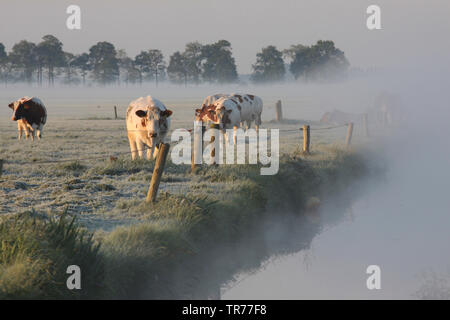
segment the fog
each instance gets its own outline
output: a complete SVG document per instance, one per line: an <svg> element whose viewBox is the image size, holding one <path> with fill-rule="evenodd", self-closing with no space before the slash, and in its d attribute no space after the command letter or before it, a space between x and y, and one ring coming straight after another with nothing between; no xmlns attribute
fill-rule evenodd
<svg viewBox="0 0 450 320"><path fill-rule="evenodd" d="M426 73L416 73L411 69L407 74L389 73L371 82L373 86L382 84L387 88L394 89L402 97L405 108L405 118L402 125L373 141L373 146L378 154L373 159L382 158L387 161L387 171L384 179L372 179L363 183L361 198L356 196L343 223L326 227L313 241L310 249L288 256L276 259L257 272L237 275L239 282L223 288L222 299L379 299L448 298L450 261L449 249L450 203L448 192L450 177L449 163L450 159L449 142L450 130L448 125L450 98L442 72L435 72L437 68ZM366 268L370 265L378 265L381 269L381 290L368 290L366 286ZM326 224L327 218L334 215L335 211L332 202L321 209L322 222ZM342 196L352 198L351 194ZM324 90L323 95L330 94Z"/></svg>
<svg viewBox="0 0 450 320"><path fill-rule="evenodd" d="M379 0L375 2L367 0L317 0L248 0L244 1L234 0L223 1L219 0L162 0L142 1L138 0L120 1L114 0L78 1L64 0L2 0L0 4L0 41L10 50L15 43L23 39L38 43L45 34L53 34L64 43L64 50L76 53L86 52L91 46L99 41L113 42L117 49L124 49L133 57L142 50L161 49L166 57L178 50L183 50L186 43L192 41L211 43L223 38L231 42L239 74L251 73L251 66L255 61L257 52L267 45L275 45L281 50L294 44L310 45L321 39L332 39L338 48L344 51L353 67L394 67L398 68L425 63L432 54L434 62L448 59L449 44L443 36L449 29L450 2L438 0ZM81 30L71 31L66 28L66 8L73 3L81 7L82 20ZM380 5L382 14L382 30L371 31L366 28L367 7L373 4Z"/></svg>
<svg viewBox="0 0 450 320"><path fill-rule="evenodd" d="M450 130L448 125L450 97L444 76L436 67L425 73L417 73L412 69L402 74L387 71L376 75L330 84L281 84L269 86L249 86L244 90L261 96L265 103L263 121L274 119L274 102L280 98L283 102L283 109L286 118L318 120L322 113L336 108L350 112L363 112L372 105L376 94L386 89L401 97L405 110L404 122L399 126L382 131L373 131L373 146L369 145L375 152L371 161L387 161L386 179L365 180L362 196L356 197L345 221L336 225L328 225L313 241L310 249L266 263L266 267L251 275L245 273L236 275L240 282L222 286L222 299L308 299L317 298L334 299L338 298L375 299L383 298L404 299L421 297L414 294L428 281L421 273L431 271L446 277L450 266L449 244L450 240L450 200L448 193L450 174L448 167L450 156L449 142ZM111 117L111 109L96 109L96 105L109 106L118 104L123 112L128 102L142 95L151 94L170 104L181 105L191 110L199 104L202 97L213 92L243 91L237 85L224 87L202 85L185 88L164 84L157 88L151 85L129 87L77 88L58 87L54 89L16 85L1 93L0 98L2 119L11 115L6 103L23 94L40 96L46 102L50 115L47 130L51 130L51 117L72 119L102 113ZM381 290L367 290L366 285L366 267L373 264L381 266ZM332 202L320 209L324 224L334 214ZM2 122L7 128L14 129L10 122Z"/></svg>

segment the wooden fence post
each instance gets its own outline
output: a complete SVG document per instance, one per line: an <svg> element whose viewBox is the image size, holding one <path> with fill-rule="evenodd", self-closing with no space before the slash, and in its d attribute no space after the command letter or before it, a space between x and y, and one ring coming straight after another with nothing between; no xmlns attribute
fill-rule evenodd
<svg viewBox="0 0 450 320"><path fill-rule="evenodd" d="M367 112L366 114L363 114L362 120L363 132L365 133L363 133L365 137L369 137L368 119L368 117Z"/></svg>
<svg viewBox="0 0 450 320"><path fill-rule="evenodd" d="M114 108L115 119L116 121L118 117L117 114L117 108L115 105Z"/></svg>
<svg viewBox="0 0 450 320"><path fill-rule="evenodd" d="M281 100L278 100L276 103L276 120L277 122L281 122L283 119L282 111L282 107Z"/></svg>
<svg viewBox="0 0 450 320"><path fill-rule="evenodd" d="M159 149L158 154L153 172L148 193L146 198L146 202L155 202L160 182L162 174L163 173L165 164L170 147L170 144L162 143Z"/></svg>
<svg viewBox="0 0 450 320"><path fill-rule="evenodd" d="M0 178L2 176L3 162L5 160L1 159L0 160Z"/></svg>
<svg viewBox="0 0 450 320"><path fill-rule="evenodd" d="M346 146L349 147L351 143L353 128L353 124L351 121L348 125L347 135L346 140Z"/></svg>
<svg viewBox="0 0 450 320"><path fill-rule="evenodd" d="M310 149L310 126L308 125L303 125L302 129L303 133L303 152L305 153L309 153Z"/></svg>

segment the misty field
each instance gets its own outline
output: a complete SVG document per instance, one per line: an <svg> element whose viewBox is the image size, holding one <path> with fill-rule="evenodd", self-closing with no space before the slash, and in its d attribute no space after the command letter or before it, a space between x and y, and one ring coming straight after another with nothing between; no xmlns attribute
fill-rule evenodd
<svg viewBox="0 0 450 320"><path fill-rule="evenodd" d="M161 183L157 203L148 205L144 202L154 166L154 160L131 160L124 119L127 103L139 96L135 87L128 98L109 91L113 97L102 98L91 89L87 90L89 97L78 95L73 99L66 98L68 93L52 93L51 99L38 95L47 105L48 119L41 141L17 141L17 125L10 120L5 101L13 98L3 96L1 102L6 105L1 112L0 129L0 155L6 161L0 181L0 206L1 218L8 223L18 217L28 217L12 223L19 238L29 219L44 219L24 242L35 238L29 245L33 248L41 246L41 237L59 238L58 231L64 236L73 227L68 223L58 228L52 227L52 220L62 216L61 221L75 217L78 227L93 233L92 244L83 240L75 230L71 247L90 245L84 249L89 253L84 262L75 261L68 250L66 259L74 264L97 265L100 258L102 266L92 272L85 281L93 286L81 293L81 297L195 298L190 289L195 278L181 281L185 287L178 287L174 279L180 279L178 266L190 264L188 271L199 262L192 262L196 255L204 257L205 248L214 243L229 250L253 228L260 228L255 222L274 211L303 212L310 196L321 197L345 187L352 179L363 174L365 167L361 155L345 148L346 127L327 130L312 130L323 126L318 121L322 112L332 109L313 96L298 98L293 93L288 98L273 94L264 98L263 128L280 128L280 172L275 176L259 176L259 165L244 165L202 166L194 176L189 165L175 165L168 159ZM5 297L68 297L59 288L56 280L49 279L51 290L34 290L43 279L37 276L19 288L14 286L33 270L45 270L48 261L39 266L39 260L24 248L23 256L1 260L3 273L16 275L6 282L6 276L0 278L0 289ZM200 93L201 89L196 89L197 93L188 95L185 91L170 95L163 91L158 97L174 112L171 129L192 128L194 110L208 93ZM301 153L302 136L299 130L302 124L311 124L311 155ZM232 272L244 267L240 261L226 264L226 273L220 266L222 281L227 281ZM275 102L282 99L285 123L275 123ZM355 149L367 142L356 124L353 143ZM270 253L264 246L256 250L254 263L258 263ZM25 257L30 255L37 265L27 265ZM119 119L114 120L113 105L118 107ZM108 288L102 291L93 284L97 281ZM94 249L96 242L101 243L100 252ZM197 293L199 297L208 296L211 292ZM12 248L11 255L15 257L17 253ZM10 236L15 238L13 227ZM50 246L48 252L57 250ZM69 297L79 297L74 292Z"/></svg>
<svg viewBox="0 0 450 320"><path fill-rule="evenodd" d="M88 227L110 230L117 225L127 224L139 221L139 215L129 210L145 198L152 172L153 161L131 161L124 119L127 103L121 99L117 101L95 99L77 102L63 102L58 99L47 102L48 122L44 128L42 140L33 142L29 140L17 141L17 125L5 115L0 121L0 153L6 161L1 184L0 212L4 214L21 212L31 210L48 214L65 211L71 214L76 214ZM275 117L275 98L264 99L265 105L263 113L263 128L280 128L280 152L287 154L298 150L302 143L302 132L294 130L300 128L302 124L311 124L311 127L328 127L318 123L318 119L290 118L289 111L297 106L307 105L307 109L312 107L300 99L296 101L282 99L284 115L288 119L286 124L279 124L272 121ZM159 191L180 194L209 195L232 188L232 184L227 185L219 182L202 184L202 177L191 175L189 165L172 165L169 161ZM199 106L204 96L169 99L164 102L174 113L172 120L172 129L183 128L189 129L193 127L193 115L195 107ZM318 153L324 145L343 145L346 133L346 127L332 130L312 131L312 150ZM118 106L118 120L114 120L113 105ZM118 157L118 161L110 162L110 156ZM358 131L353 140L358 141ZM306 115L312 111L306 110Z"/></svg>

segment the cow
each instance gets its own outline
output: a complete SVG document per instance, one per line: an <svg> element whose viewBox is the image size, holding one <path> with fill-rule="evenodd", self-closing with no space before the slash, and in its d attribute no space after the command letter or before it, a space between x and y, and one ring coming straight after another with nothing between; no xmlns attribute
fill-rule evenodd
<svg viewBox="0 0 450 320"><path fill-rule="evenodd" d="M195 116L196 121L201 121L205 124L213 123L220 124L220 120L217 116L216 111L224 106L225 110L228 107L233 109L237 108L239 114L240 122L238 127L244 126L246 122L246 129L250 128L252 121L255 121L257 131L262 122L261 117L263 106L262 99L254 95L246 94L241 94L221 95L217 94L206 98L205 98L201 109L196 109ZM220 127L225 128L226 126L223 122ZM236 118L234 114L231 115Z"/></svg>
<svg viewBox="0 0 450 320"><path fill-rule="evenodd" d="M233 139L234 144L236 144L236 131L241 125L242 120L241 115L241 108L239 104L233 98L229 97L222 97L214 103L213 107L208 108L206 116L211 122L218 125L219 129L224 133L226 133L226 130L233 128L234 132ZM226 135L228 141L230 141L228 135Z"/></svg>
<svg viewBox="0 0 450 320"><path fill-rule="evenodd" d="M160 101L150 96L138 98L130 103L126 115L126 123L132 159L134 160L138 154L142 160L144 147L147 147L147 159L156 158L160 144L163 143L170 127L170 117L173 112L167 109L165 105Z"/></svg>
<svg viewBox="0 0 450 320"><path fill-rule="evenodd" d="M212 122L209 118L205 116L207 112L210 112L208 110L214 109L214 103L221 98L230 96L226 94L215 94L207 97L203 100L202 104L200 109L196 109L195 112L195 121L201 121L203 124L203 128L208 127Z"/></svg>
<svg viewBox="0 0 450 320"><path fill-rule="evenodd" d="M33 141L36 136L40 140L42 136L42 131L47 119L47 114L46 109L44 105L41 100L36 97L28 98L30 97L24 97L9 104L8 107L13 110L12 120L17 121L18 129L18 139L20 140L24 131L27 140L30 136Z"/></svg>
<svg viewBox="0 0 450 320"><path fill-rule="evenodd" d="M374 104L372 108L368 109L369 118L373 120L370 120L384 126L388 126L398 124L402 121L403 116L403 112L401 103L400 99L396 96L387 92L381 92L375 99Z"/></svg>
<svg viewBox="0 0 450 320"><path fill-rule="evenodd" d="M336 109L333 110L333 111L325 113L320 120L321 123L336 125L343 125L347 124L351 122L356 123L358 123L362 121L362 114L356 114L344 112Z"/></svg>

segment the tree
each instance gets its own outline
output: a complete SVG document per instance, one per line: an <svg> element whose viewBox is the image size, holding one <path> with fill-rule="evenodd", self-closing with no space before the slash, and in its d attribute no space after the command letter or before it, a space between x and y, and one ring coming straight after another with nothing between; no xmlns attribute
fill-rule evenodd
<svg viewBox="0 0 450 320"><path fill-rule="evenodd" d="M76 66L74 65L74 61L76 61L76 56L73 54L68 52L64 52L65 67L66 75L66 79L65 81L69 84L76 83L80 82L78 78L73 78L74 74L76 77Z"/></svg>
<svg viewBox="0 0 450 320"><path fill-rule="evenodd" d="M95 45L89 49L89 62L92 68L93 75L94 79L98 81L103 84L111 83L115 81L119 75L119 71L118 60L116 57L116 51L114 45L108 42L99 42Z"/></svg>
<svg viewBox="0 0 450 320"><path fill-rule="evenodd" d="M261 52L257 54L257 59L256 63L252 66L254 71L252 75L252 80L256 82L281 81L284 77L285 73L285 69L284 62L282 56L282 52L278 51L275 46L267 46L269 47L263 48Z"/></svg>
<svg viewBox="0 0 450 320"><path fill-rule="evenodd" d="M177 50L170 58L169 64L167 68L167 71L170 81L174 82L179 84L184 82L185 86L187 85L188 70L187 67L187 60L185 56L178 51Z"/></svg>
<svg viewBox="0 0 450 320"><path fill-rule="evenodd" d="M238 77L234 58L232 57L231 44L225 40L221 40L213 44L203 46L202 50L202 54L204 61L202 65L203 69L203 79L210 82L215 82L224 83L236 81Z"/></svg>
<svg viewBox="0 0 450 320"><path fill-rule="evenodd" d="M163 55L160 50L149 50L147 51L143 51L135 57L135 65L139 71L140 75L140 83L142 84L143 75L146 73L149 77L155 79L156 85L157 87L158 83L158 76L165 72L165 64Z"/></svg>
<svg viewBox="0 0 450 320"><path fill-rule="evenodd" d="M150 50L148 51L149 55L149 69L151 77L155 79L156 86L158 86L158 77L164 74L166 68L163 55L161 51L159 50Z"/></svg>
<svg viewBox="0 0 450 320"><path fill-rule="evenodd" d="M143 74L149 72L150 58L150 57L149 53L145 51L141 51L135 58L134 63L139 73L139 81L141 85L142 84Z"/></svg>
<svg viewBox="0 0 450 320"><path fill-rule="evenodd" d="M315 64L317 63L314 51L311 47L305 47L295 52L294 57L290 64L289 68L291 72L296 80L301 76L304 76L307 80L309 74L313 69Z"/></svg>
<svg viewBox="0 0 450 320"><path fill-rule="evenodd" d="M0 80L4 81L6 87L9 75L9 74L11 70L11 66L10 59L9 59L4 46L1 42L0 45Z"/></svg>
<svg viewBox="0 0 450 320"><path fill-rule="evenodd" d="M350 64L345 56L344 52L336 48L333 41L323 41L321 40L313 47L318 58L317 59L319 66L317 69L317 73L320 79L332 79L343 75L348 68Z"/></svg>
<svg viewBox="0 0 450 320"><path fill-rule="evenodd" d="M65 65L65 55L62 49L62 44L57 38L52 35L47 35L42 38L43 41L37 45L36 52L37 50L38 63L43 63L48 69L48 77L49 85L54 85L54 67L61 67ZM40 77L42 77L42 73L40 69Z"/></svg>
<svg viewBox="0 0 450 320"><path fill-rule="evenodd" d="M9 56L10 60L13 65L13 68L17 68L22 69L23 73L23 77L27 82L31 82L33 73L36 67L36 44L23 40L18 43L14 45L11 52Z"/></svg>
<svg viewBox="0 0 450 320"><path fill-rule="evenodd" d="M320 40L314 45L310 47L306 47L296 52L293 60L290 64L290 70L297 80L302 75L307 81L308 79L323 80L336 79L337 77L342 76L349 67L349 63L345 56L344 52L335 47L333 41L324 41Z"/></svg>
<svg viewBox="0 0 450 320"><path fill-rule="evenodd" d="M83 85L85 85L85 81L87 73L91 70L90 60L89 58L89 54L85 53L76 56L75 57L72 62L72 66L79 70L81 74L82 78Z"/></svg>
<svg viewBox="0 0 450 320"><path fill-rule="evenodd" d="M129 57L124 49L119 49L121 50L118 50L117 56L119 63L119 67L123 69L125 72L125 83L128 85L129 82L134 83L139 79L139 72L136 68L134 61L134 60Z"/></svg>
<svg viewBox="0 0 450 320"><path fill-rule="evenodd" d="M285 58L291 62L295 59L296 54L307 48L308 47L301 44L296 44L298 45L291 45L291 47L287 49L283 50L283 54Z"/></svg>
<svg viewBox="0 0 450 320"><path fill-rule="evenodd" d="M183 56L185 60L186 66L187 78L197 84L200 82L201 78L202 69L203 49L203 45L198 42L189 42L186 46Z"/></svg>

